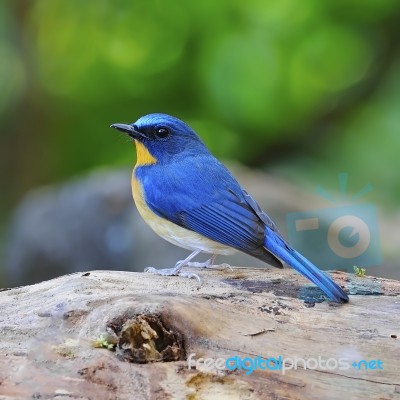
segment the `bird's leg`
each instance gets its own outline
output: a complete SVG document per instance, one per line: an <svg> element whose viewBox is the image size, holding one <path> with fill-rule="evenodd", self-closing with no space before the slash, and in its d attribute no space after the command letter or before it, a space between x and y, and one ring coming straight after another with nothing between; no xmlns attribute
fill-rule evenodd
<svg viewBox="0 0 400 400"><path fill-rule="evenodd" d="M214 265L215 260L217 256L217 254L213 254L210 259L204 262L189 262L185 265L188 267L200 268L219 269L223 269L228 268L232 270L231 266L227 264ZM178 261L177 265L182 261Z"/></svg>
<svg viewBox="0 0 400 400"><path fill-rule="evenodd" d="M157 269L152 267L145 268L144 272L149 272L165 276L171 276L178 275L190 278L194 278L201 282L200 277L196 274L188 272L182 272L181 270L184 266L188 265L189 261L195 257L196 255L200 253L200 250L195 250L185 259L180 261L176 264L174 268L161 269Z"/></svg>

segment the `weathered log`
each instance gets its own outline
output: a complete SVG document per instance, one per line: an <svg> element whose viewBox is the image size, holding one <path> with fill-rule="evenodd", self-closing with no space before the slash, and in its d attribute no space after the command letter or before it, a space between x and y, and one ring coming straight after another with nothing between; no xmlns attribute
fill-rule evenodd
<svg viewBox="0 0 400 400"><path fill-rule="evenodd" d="M35 285L6 290L0 293L1 312L0 317L0 399L261 399L400 399L400 282L370 277L358 277L340 272L332 273L332 277L350 292L350 304L339 305L326 301L319 291L290 269L281 270L234 268L235 269L195 271L202 277L202 283L180 277L164 277L141 273L101 271L68 275ZM251 372L243 369L229 370L219 358L226 360L234 356L261 360L261 367ZM334 364L348 362L347 368ZM205 364L200 358L211 358ZM193 366L188 369L188 358ZM306 369L300 357L307 362ZM293 368L297 358L298 368Z"/></svg>

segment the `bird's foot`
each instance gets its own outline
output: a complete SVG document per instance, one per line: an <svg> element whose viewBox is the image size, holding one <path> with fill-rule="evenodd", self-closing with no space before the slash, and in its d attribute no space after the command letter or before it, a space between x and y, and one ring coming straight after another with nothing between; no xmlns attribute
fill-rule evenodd
<svg viewBox="0 0 400 400"><path fill-rule="evenodd" d="M185 263L184 266L198 268L222 269L230 268L228 269L232 270L231 266L225 263L224 264L216 265L214 263L217 256L218 255L213 255L211 258L204 262L184 262L187 260L182 260L177 262L175 266L176 267Z"/></svg>
<svg viewBox="0 0 400 400"><path fill-rule="evenodd" d="M165 276L180 276L184 277L197 279L199 283L201 283L201 279L200 278L197 274L189 272L183 271L182 270L175 267L174 268L158 269L152 267L148 267L143 271L146 273L151 273L160 275Z"/></svg>
<svg viewBox="0 0 400 400"><path fill-rule="evenodd" d="M228 269L228 268L232 271L233 271L232 267L228 264L225 263L221 264L214 265L212 262L212 259L210 259L204 262L189 262L186 266L190 267L199 268L218 269Z"/></svg>

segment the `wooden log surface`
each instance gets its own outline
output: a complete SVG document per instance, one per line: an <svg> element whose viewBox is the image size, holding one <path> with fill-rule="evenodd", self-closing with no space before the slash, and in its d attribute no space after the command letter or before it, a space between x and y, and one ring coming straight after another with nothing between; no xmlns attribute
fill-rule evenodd
<svg viewBox="0 0 400 400"><path fill-rule="evenodd" d="M351 293L349 304L341 305L323 301L319 291L292 270L234 268L219 270L196 270L203 283L180 277L164 277L143 273L104 271L71 274L30 286L4 290L0 294L1 313L0 318L0 399L286 399L400 399L400 282L336 272L330 275ZM213 360L235 357L269 360L268 368L251 371L228 369L221 364L212 364ZM349 368L334 368L339 359L349 363ZM305 369L300 357L310 363ZM192 361L192 368L187 368L189 355ZM206 365L199 358L209 358ZM330 359L328 366L319 365ZM319 358L318 365L310 360ZM294 369L296 356L299 366ZM369 362L352 365L363 360Z"/></svg>

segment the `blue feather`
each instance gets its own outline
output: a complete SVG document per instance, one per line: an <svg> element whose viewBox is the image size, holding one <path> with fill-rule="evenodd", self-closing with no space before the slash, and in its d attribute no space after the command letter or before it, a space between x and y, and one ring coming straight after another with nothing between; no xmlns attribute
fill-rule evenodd
<svg viewBox="0 0 400 400"><path fill-rule="evenodd" d="M295 250L290 247L283 239L282 237L270 228L266 226L265 237L265 245L268 250L295 269L297 271L306 277L320 288L328 297L337 302L348 302L349 300L347 295L332 279L319 269L303 256Z"/></svg>

